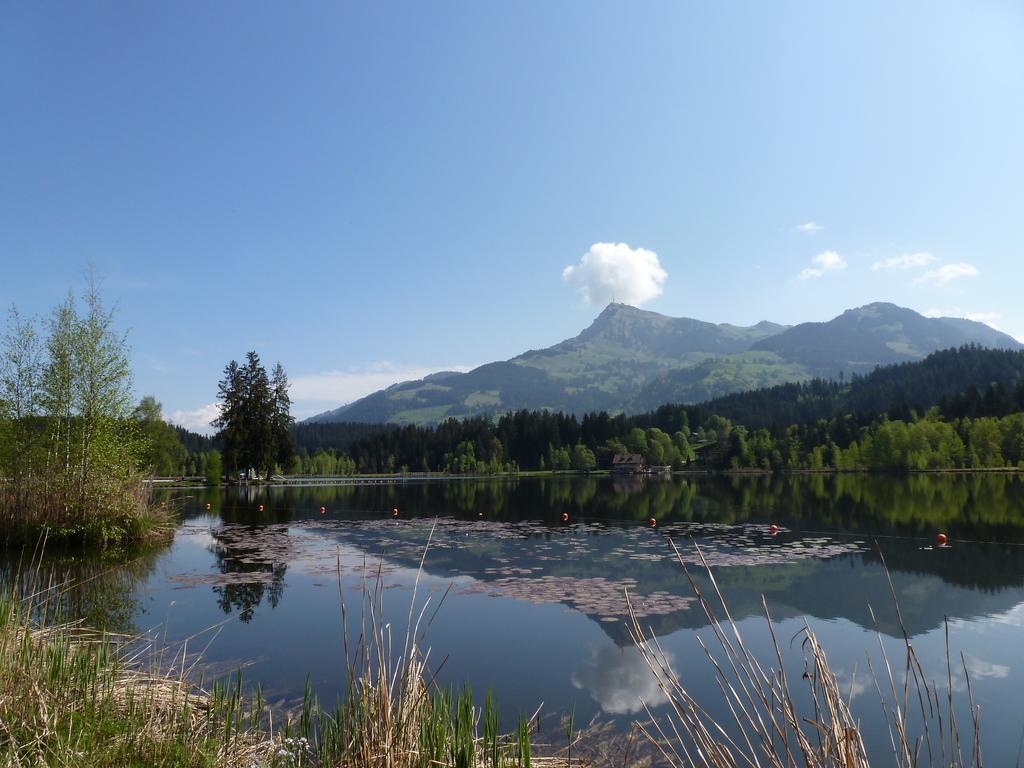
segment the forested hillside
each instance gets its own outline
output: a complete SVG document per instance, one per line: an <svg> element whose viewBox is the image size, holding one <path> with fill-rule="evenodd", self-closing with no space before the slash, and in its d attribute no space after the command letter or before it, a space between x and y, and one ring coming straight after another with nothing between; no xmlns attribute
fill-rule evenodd
<svg viewBox="0 0 1024 768"><path fill-rule="evenodd" d="M650 463L684 466L692 462L711 468L760 469L1004 467L1022 461L1024 422L1024 353L970 346L935 353L923 361L884 367L844 383L818 380L732 395L697 405L667 404L649 412L632 416L591 413L580 418L570 414L520 410L497 418L450 419L435 427L397 426L351 441L347 449L330 453L346 455L351 472L408 471L490 472L521 469L584 469L608 465L613 454L629 451L643 454Z"/></svg>
<svg viewBox="0 0 1024 768"><path fill-rule="evenodd" d="M547 348L531 350L509 360L488 363L466 373L445 372L397 384L309 420L313 422L356 422L430 425L448 418L492 415L517 410L544 409L582 415L589 412L636 413L650 410L665 402L695 403L736 392L819 377L828 379L867 373L880 365L918 361L933 351L972 343L991 348L1019 350L1022 345L1009 336L978 322L948 318L930 318L892 304L876 303L847 311L827 323L803 323L792 328L764 321L748 327L710 323L690 318L674 318L613 302L581 334Z"/></svg>

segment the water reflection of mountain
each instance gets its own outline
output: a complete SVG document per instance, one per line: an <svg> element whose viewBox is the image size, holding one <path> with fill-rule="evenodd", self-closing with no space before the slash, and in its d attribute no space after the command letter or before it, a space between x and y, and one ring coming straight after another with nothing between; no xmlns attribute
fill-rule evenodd
<svg viewBox="0 0 1024 768"><path fill-rule="evenodd" d="M788 542L814 540L822 530L829 541L862 543L859 552L833 551L826 558L782 556L768 564L744 563L743 556L716 571L736 617L760 614L763 593L777 618L805 615L826 619L842 618L870 627L869 602L886 632L897 632L888 582L872 542L877 535L892 571L908 628L913 635L941 625L944 615L968 618L1004 611L1024 600L1024 553L1011 543L1024 541L1024 481L1013 475L923 475L901 476L825 475L821 476L641 479L578 477L291 488L250 488L217 496L211 507L227 521L313 526L321 536L336 536L375 555L386 549L390 560L414 568L426 537L427 523L384 525L391 507L401 507L401 521L437 517L469 523L470 538L456 546L434 545L426 567L437 575L466 574L501 595L502 580L549 578L549 586L559 581L604 584L597 600L608 602L607 583L616 588L632 579L640 595L691 596L689 586L668 553L662 533L707 528L708 542L720 541L725 530L743 531L771 521L803 533L739 544L740 555L768 555ZM644 619L660 634L704 624L702 612L686 608L652 613ZM937 530L949 531L955 541L967 538L1008 542L1003 544L961 544L939 551L925 546ZM627 643L624 624L604 620L600 626L619 644ZM562 517L585 522L571 534L586 545L570 547ZM577 608L597 618L609 618L589 602L577 600ZM650 517L660 521L656 532L642 526ZM322 505L330 511L326 518L317 512Z"/></svg>
<svg viewBox="0 0 1024 768"><path fill-rule="evenodd" d="M458 546L445 545L442 535L427 556L427 571L443 578L455 574L470 576L485 586L477 591L531 600L528 590L533 589L538 599L551 578L572 586L600 581L604 584L628 584L637 604L652 594L692 597L692 590L662 535L644 529L642 538L614 528L582 535L564 531L481 540L476 529ZM775 619L805 616L826 620L845 619L869 629L873 627L869 604L884 633L900 634L888 580L878 552L869 548L844 553L821 549L830 545L817 540L807 547L807 555L795 558L801 539L794 536L758 541L755 532L747 546L718 546L724 533L700 539L715 567L716 579L726 596L735 619L763 615L761 596L765 596ZM888 540L882 545L908 631L914 636L940 626L945 617L971 619L1006 611L1024 601L1024 557L1017 547L965 544L944 549L922 548L920 543ZM403 566L415 569L427 526L398 526L390 527L348 527L331 534L376 556L380 554ZM643 616L644 623L661 636L682 628L701 628L707 623L702 611L693 606ZM630 644L625 623L607 620L625 614L625 599L599 610L588 610L575 598L564 601L600 621L601 628L620 646ZM710 586L687 542L681 542L695 579L705 592ZM523 589L508 591L502 584L522 570ZM768 558L769 564L744 565L748 558ZM608 589L596 597L607 602ZM490 591L487 584L503 586Z"/></svg>

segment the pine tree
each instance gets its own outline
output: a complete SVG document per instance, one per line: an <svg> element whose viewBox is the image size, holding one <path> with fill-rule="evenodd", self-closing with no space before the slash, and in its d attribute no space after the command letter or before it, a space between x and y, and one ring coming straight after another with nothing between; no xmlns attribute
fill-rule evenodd
<svg viewBox="0 0 1024 768"><path fill-rule="evenodd" d="M285 370L280 362L276 362L271 378L272 406L272 430L274 438L274 460L285 472L291 467L295 454L291 432L294 420L290 413L290 397L288 392L289 384Z"/></svg>
<svg viewBox="0 0 1024 768"><path fill-rule="evenodd" d="M257 353L253 350L247 354L245 364L240 366L236 361L231 361L225 368L224 377L219 384L218 393L220 413L213 423L218 429L218 436L224 447L224 458L227 469L234 472L254 470L257 475L270 474L276 464L286 468L291 466L294 454L290 431L293 421L290 415L290 402L287 377L279 362L275 367L272 379L268 377Z"/></svg>

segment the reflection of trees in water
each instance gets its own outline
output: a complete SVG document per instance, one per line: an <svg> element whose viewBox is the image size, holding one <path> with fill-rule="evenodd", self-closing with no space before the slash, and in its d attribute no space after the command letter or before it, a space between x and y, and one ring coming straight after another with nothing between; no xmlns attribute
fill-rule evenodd
<svg viewBox="0 0 1024 768"><path fill-rule="evenodd" d="M940 549L923 546L896 546L883 542L882 549L886 563L891 570L907 573L938 576L943 582L993 594L1009 588L1024 587L1024 553L1019 545L1013 545L985 543L953 545ZM864 560L870 563L880 563L879 553L873 549L864 553Z"/></svg>
<svg viewBox="0 0 1024 768"><path fill-rule="evenodd" d="M292 518L291 510L282 506L265 506L264 512L256 514L262 519L255 522L247 509L245 513L245 524L211 528L210 533L216 543L212 548L219 572L227 577L213 587L219 608L228 614L238 611L241 622L249 622L265 597L271 609L276 608L283 596L285 584L284 577L292 555L286 522ZM221 513L225 523L236 523L237 511L225 507Z"/></svg>
<svg viewBox="0 0 1024 768"><path fill-rule="evenodd" d="M446 516L507 521L529 519L559 522L564 512L573 518L615 521L689 521L739 523L754 520L784 522L799 528L881 532L930 536L940 529L959 537L1003 541L1024 541L1024 477L1015 474L889 474L766 475L643 477L566 476L398 483L379 485L315 486L300 488L253 486L230 489L213 503L207 495L196 497L194 509L202 510L205 501L226 520L254 523L279 522L318 514L320 505L332 512L380 517L397 505L405 516Z"/></svg>
<svg viewBox="0 0 1024 768"><path fill-rule="evenodd" d="M673 522L738 525L748 522L774 522L801 532L824 531L850 533L869 543L872 535L881 534L892 569L909 574L931 574L945 583L988 591L1021 586L1024 569L1016 548L978 548L956 547L957 540L973 539L1008 543L1024 541L1024 476L986 474L921 474L907 475L819 474L790 476L769 475L630 478L567 476L290 488L229 489L221 498L220 513L226 522L263 525L320 517L319 507L326 507L331 518L389 520L391 507L400 507L403 519L438 516L486 522L538 521L553 535L564 527L561 514L569 514L570 524L580 521L606 522L613 527L655 518L661 522L658 533L670 530ZM286 559L267 558L255 532L232 543L218 556L224 573L264 575L249 584L225 584L224 610L242 610L248 618L270 590L279 601ZM465 562L466 551L447 566L471 572L488 568L497 543L474 541L476 562ZM569 578L590 574L609 575L616 568L607 561L573 565L564 575ZM951 534L955 546L939 555L918 549L941 530ZM645 578L669 583L680 575L654 566ZM768 569L756 569L749 577L772 592ZM649 566L644 560L622 559L622 566L637 575ZM853 558L859 563L875 568L877 556L873 552ZM448 559L448 552L434 551L430 561L439 563ZM413 535L401 524L389 536ZM887 534L927 538L890 540ZM811 607L803 597L792 601Z"/></svg>
<svg viewBox="0 0 1024 768"><path fill-rule="evenodd" d="M257 582L244 581L228 583L212 587L217 596L217 604L226 615L237 611L242 622L248 623L253 617L256 609L266 597L271 609L276 608L282 598L284 590L284 576L288 566L284 563L274 563L267 566L242 563L232 558L218 557L218 566L222 573L269 573L271 577L269 583L261 581Z"/></svg>
<svg viewBox="0 0 1024 768"><path fill-rule="evenodd" d="M0 585L24 597L34 594L33 603L50 618L61 620L81 620L88 627L121 634L135 634L137 629L134 623L135 617L143 611L138 590L152 575L160 550L152 550L123 561L98 554L74 556L59 552L50 552L29 566L32 551L0 551Z"/></svg>
<svg viewBox="0 0 1024 768"><path fill-rule="evenodd" d="M947 474L881 475L842 475L735 477L722 481L702 481L700 491L722 508L732 508L739 519L775 514L779 519L797 523L806 528L823 527L835 529L933 536L939 529L962 537L998 541L1024 541L1024 478L1012 475Z"/></svg>

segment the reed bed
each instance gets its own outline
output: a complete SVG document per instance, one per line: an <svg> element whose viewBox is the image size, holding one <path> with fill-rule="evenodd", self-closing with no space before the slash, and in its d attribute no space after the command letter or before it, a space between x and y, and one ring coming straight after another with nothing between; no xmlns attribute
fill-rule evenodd
<svg viewBox="0 0 1024 768"><path fill-rule="evenodd" d="M121 638L102 635L77 625L37 619L48 614L47 608L6 593L0 595L0 765L13 767L30 766L249 766L261 750L261 738L245 728L253 723L234 719L228 732L223 727L235 701L203 693L181 676L156 673L126 649L133 647Z"/></svg>
<svg viewBox="0 0 1024 768"><path fill-rule="evenodd" d="M573 760L572 749L580 737L568 720L565 745L540 755L532 739L537 728L537 714L520 716L515 732L504 734L499 730L499 715L489 692L480 708L474 704L472 688L457 690L439 688L434 681L444 662L431 670L429 650L422 647L426 632L448 594L431 610L431 598L414 614L420 576L433 533L432 529L422 554L403 635L394 638L391 624L385 621L382 561L371 581L364 566L358 619L350 632L351 608L345 603L340 557L337 564L342 621L343 649L348 667L346 695L334 711L326 711L307 689L301 713L283 725L284 738L301 739L309 765L354 768L550 768L586 764L580 759ZM358 639L350 646L350 633Z"/></svg>
<svg viewBox="0 0 1024 768"><path fill-rule="evenodd" d="M151 503L151 488L137 472L122 475L90 477L84 488L73 487L58 480L22 479L18 483L0 478L0 546L33 545L42 539L51 545L85 547L107 547L113 545L145 545L170 539L174 534L175 515L167 504Z"/></svg>
<svg viewBox="0 0 1024 768"><path fill-rule="evenodd" d="M644 703L650 721L636 724L645 738L657 749L665 765L673 767L752 768L867 768L871 765L858 722L816 636L806 621L801 633L804 654L803 691L792 689L770 612L762 597L764 614L774 650L774 666L766 666L749 651L700 547L693 543L710 583L712 595L706 595L691 575L674 541L669 542L709 623L714 640L710 645L697 638L714 673L730 719L721 722L688 693L653 632L644 630L627 594L631 635L669 704L669 715L658 718ZM946 632L947 665L944 674L945 690L928 680L904 626L903 637L904 658L893 664L879 635L882 670L870 672L888 728L891 753L879 757L884 765L898 768L983 766L980 742L980 723L965 659L960 659L967 685L971 718L968 733L961 739L953 693L953 669ZM898 604L890 578L890 586L898 615Z"/></svg>
<svg viewBox="0 0 1024 768"><path fill-rule="evenodd" d="M323 708L308 684L300 705L286 713L268 707L259 688L248 692L240 673L205 690L194 674L201 662L183 646L174 652L156 648L142 638L103 634L59 618L60 597L67 585L49 585L26 596L13 590L0 594L0 767L44 766L286 768L551 768L587 764L571 752L580 737L569 720L565 742L540 754L534 741L538 716L521 716L514 733L500 733L498 713L489 693L480 707L474 703L472 690L439 689L429 663L429 651L420 650L423 635L437 609L425 623L429 599L415 618L411 600L406 635L393 641L391 625L385 621L381 570L365 591L349 646L349 611L342 594L343 650L348 663L348 682L341 701L332 709Z"/></svg>

